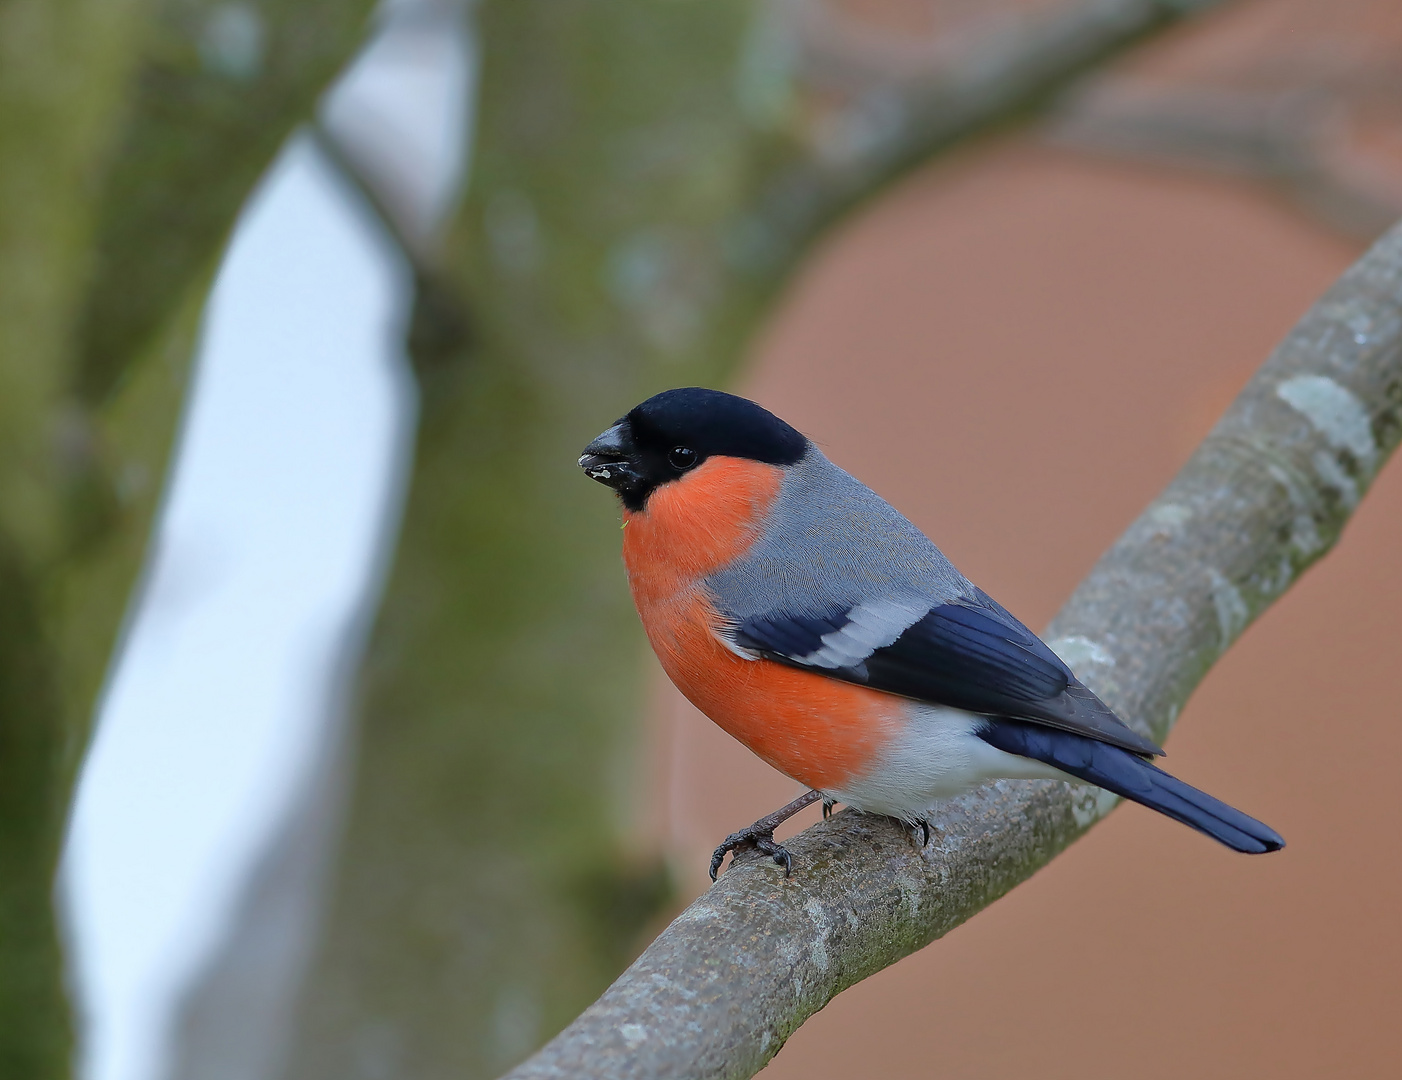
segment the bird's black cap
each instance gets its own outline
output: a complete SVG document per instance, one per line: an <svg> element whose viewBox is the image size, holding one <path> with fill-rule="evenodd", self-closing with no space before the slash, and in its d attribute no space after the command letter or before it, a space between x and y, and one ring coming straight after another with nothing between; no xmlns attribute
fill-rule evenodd
<svg viewBox="0 0 1402 1080"><path fill-rule="evenodd" d="M711 456L732 456L780 466L797 463L807 451L808 441L800 432L749 399L706 388L690 387L665 391L642 402L586 447L579 463L589 476L616 489L629 509L641 509L650 493L659 485L676 479Z"/></svg>
<svg viewBox="0 0 1402 1080"><path fill-rule="evenodd" d="M798 431L753 401L716 390L689 387L665 391L646 400L630 411L625 418L631 427L634 439L641 446L667 450L679 445L688 447L703 458L714 455L739 457L776 465L790 465L801 459L807 448L807 439Z"/></svg>

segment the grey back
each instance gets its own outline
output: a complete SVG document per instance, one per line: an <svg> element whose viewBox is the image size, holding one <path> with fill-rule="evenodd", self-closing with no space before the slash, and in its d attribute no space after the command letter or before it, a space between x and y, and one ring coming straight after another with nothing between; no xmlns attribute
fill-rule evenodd
<svg viewBox="0 0 1402 1080"><path fill-rule="evenodd" d="M744 559L708 578L707 583L725 613L739 621L773 611L818 615L881 599L908 600L929 607L972 595L974 587L908 519L855 478L831 462L811 443L805 457L789 469L765 527L765 534Z"/></svg>

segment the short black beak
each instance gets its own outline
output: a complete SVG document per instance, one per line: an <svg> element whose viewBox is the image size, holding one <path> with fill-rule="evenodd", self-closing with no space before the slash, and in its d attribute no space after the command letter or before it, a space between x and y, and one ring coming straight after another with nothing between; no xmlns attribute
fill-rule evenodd
<svg viewBox="0 0 1402 1080"><path fill-rule="evenodd" d="M630 460L634 449L627 421L623 419L598 436L586 448L577 462L589 477L610 487L621 490L635 486L640 479L635 464Z"/></svg>

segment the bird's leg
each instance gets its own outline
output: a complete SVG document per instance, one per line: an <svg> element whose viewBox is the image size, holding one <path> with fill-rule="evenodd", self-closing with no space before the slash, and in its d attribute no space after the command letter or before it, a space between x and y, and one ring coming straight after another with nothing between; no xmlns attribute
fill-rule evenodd
<svg viewBox="0 0 1402 1080"><path fill-rule="evenodd" d="M753 846L772 857L775 863L784 866L786 877L790 875L792 867L792 859L788 851L774 840L774 831L777 826L822 797L819 791L811 790L778 810L758 820L748 827L730 835L714 851L710 866L710 877L714 882L726 854L744 845Z"/></svg>
<svg viewBox="0 0 1402 1080"><path fill-rule="evenodd" d="M829 798L824 798L822 802L822 816L824 820L828 819L833 813L836 800Z"/></svg>

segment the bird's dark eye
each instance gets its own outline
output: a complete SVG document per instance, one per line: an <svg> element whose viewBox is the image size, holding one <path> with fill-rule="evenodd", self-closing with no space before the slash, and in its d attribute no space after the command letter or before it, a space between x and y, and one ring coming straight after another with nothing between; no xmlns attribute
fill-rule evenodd
<svg viewBox="0 0 1402 1080"><path fill-rule="evenodd" d="M698 455L694 450L684 446L679 446L672 449L668 455L668 460L672 467L679 471L685 471L696 464Z"/></svg>

